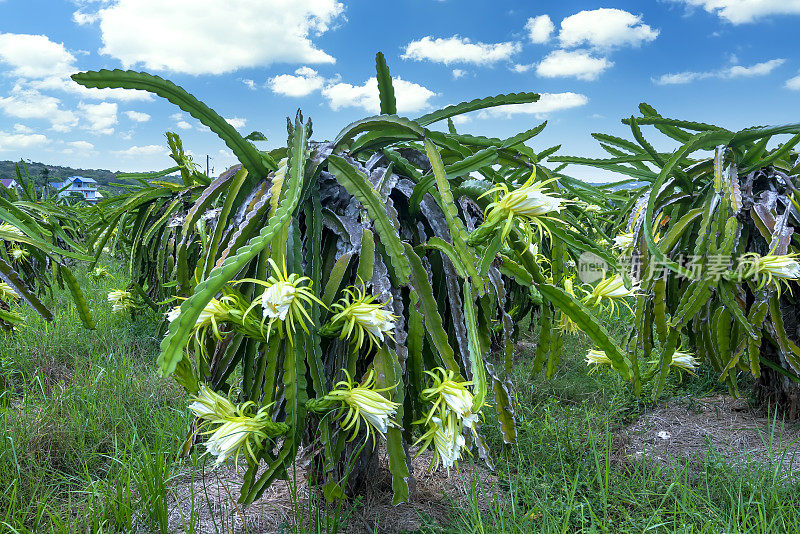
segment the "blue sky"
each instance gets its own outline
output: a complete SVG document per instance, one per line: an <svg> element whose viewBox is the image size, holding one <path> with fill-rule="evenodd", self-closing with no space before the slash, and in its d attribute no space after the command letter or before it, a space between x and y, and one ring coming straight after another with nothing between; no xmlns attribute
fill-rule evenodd
<svg viewBox="0 0 800 534"><path fill-rule="evenodd" d="M210 105L244 134L259 129L276 145L285 141L285 117L300 108L313 119L316 139L331 138L347 123L377 111L377 91L374 78L374 52L384 51L394 78L400 113L412 117L448 104L506 92L533 91L543 94L540 103L467 115L456 125L461 131L490 136L506 136L548 120L548 127L531 145L539 149L561 143L561 154L597 156L601 153L590 132L627 133L619 119L637 113L638 102L647 101L666 116L716 123L732 129L800 120L800 58L793 40L800 17L800 0L685 0L588 2L437 0L0 0L0 159L24 159L79 167L118 170L152 170L170 166L163 132L176 131L200 164L208 154L217 173L234 162L231 153L212 133L168 103L139 92L84 90L67 78L74 71L107 68L143 69L173 80ZM573 169L572 174L590 180L609 179L588 169Z"/></svg>

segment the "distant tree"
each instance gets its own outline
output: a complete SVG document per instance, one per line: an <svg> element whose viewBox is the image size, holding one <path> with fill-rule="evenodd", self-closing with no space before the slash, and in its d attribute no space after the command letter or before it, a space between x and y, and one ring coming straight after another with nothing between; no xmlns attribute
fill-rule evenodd
<svg viewBox="0 0 800 534"><path fill-rule="evenodd" d="M50 172L49 168L45 166L40 172L39 179L35 179L35 185L38 187L42 187L46 186L49 182Z"/></svg>

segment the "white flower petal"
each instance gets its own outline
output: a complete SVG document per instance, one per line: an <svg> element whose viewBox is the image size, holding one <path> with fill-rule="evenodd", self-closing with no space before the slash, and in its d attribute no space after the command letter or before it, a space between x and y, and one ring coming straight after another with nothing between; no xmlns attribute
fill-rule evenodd
<svg viewBox="0 0 800 534"><path fill-rule="evenodd" d="M206 442L206 448L210 454L216 457L216 464L221 464L236 453L246 442L252 433L258 429L258 426L251 421L247 420L234 420L225 422L211 434Z"/></svg>
<svg viewBox="0 0 800 534"><path fill-rule="evenodd" d="M346 400L347 404L353 407L357 407L361 416L376 430L383 435L387 432L391 416L395 416L397 409L397 404L387 399L377 392L368 388L356 387L350 390Z"/></svg>
<svg viewBox="0 0 800 534"><path fill-rule="evenodd" d="M623 251L627 251L632 248L634 244L634 240L633 233L624 233L619 235L614 238L614 246L622 250Z"/></svg>
<svg viewBox="0 0 800 534"><path fill-rule="evenodd" d="M691 371L695 370L699 365L699 361L692 354L679 351L676 351L673 356L671 364L675 366L686 370Z"/></svg>
<svg viewBox="0 0 800 534"><path fill-rule="evenodd" d="M596 365L605 364L611 364L611 361L603 350L592 349L588 351L585 362L589 365L596 364Z"/></svg>
<svg viewBox="0 0 800 534"><path fill-rule="evenodd" d="M293 284L283 281L278 281L270 286L264 293L262 297L262 303L263 313L265 317L276 318L282 321L285 320L287 315L296 296L297 290Z"/></svg>
<svg viewBox="0 0 800 534"><path fill-rule="evenodd" d="M448 418L444 425L439 417L432 417L432 421L436 426L433 441L442 466L447 469L453 466L460 458L462 449L465 448L465 437L458 431L458 426L452 416Z"/></svg>

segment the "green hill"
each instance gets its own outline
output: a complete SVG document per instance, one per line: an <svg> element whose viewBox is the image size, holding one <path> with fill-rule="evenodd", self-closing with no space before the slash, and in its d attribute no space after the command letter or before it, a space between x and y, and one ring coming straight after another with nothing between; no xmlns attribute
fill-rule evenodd
<svg viewBox="0 0 800 534"><path fill-rule="evenodd" d="M123 192L122 188L109 185L113 183L136 183L131 180L116 179L117 174L127 172L122 170L113 171L104 169L86 169L47 164L29 161L24 162L28 174L34 181L37 188L49 183L60 182L71 176L80 176L94 179L98 184L98 188L101 192L113 194ZM20 162L5 160L0 162L0 178L16 178L15 163L20 164ZM25 169L21 166L21 171L25 176ZM170 181L170 176L161 179Z"/></svg>
<svg viewBox="0 0 800 534"><path fill-rule="evenodd" d="M114 171L99 169L79 169L55 165L48 165L36 162L25 162L29 175L35 182L37 186L41 185L48 182L55 182L62 181L66 178L78 175L96 180L100 186L108 186L109 182L116 182L116 174L124 171ZM20 162L7 161L0 161L0 178L16 178L15 164Z"/></svg>

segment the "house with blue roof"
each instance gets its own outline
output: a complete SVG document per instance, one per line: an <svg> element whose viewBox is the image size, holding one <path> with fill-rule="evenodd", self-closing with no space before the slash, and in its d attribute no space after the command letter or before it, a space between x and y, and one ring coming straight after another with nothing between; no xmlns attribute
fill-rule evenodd
<svg viewBox="0 0 800 534"><path fill-rule="evenodd" d="M59 197L64 197L79 194L88 202L93 203L102 199L102 195L97 189L97 183L94 179L78 176L73 176L66 179L62 182L56 182L51 184L55 189L59 191Z"/></svg>

